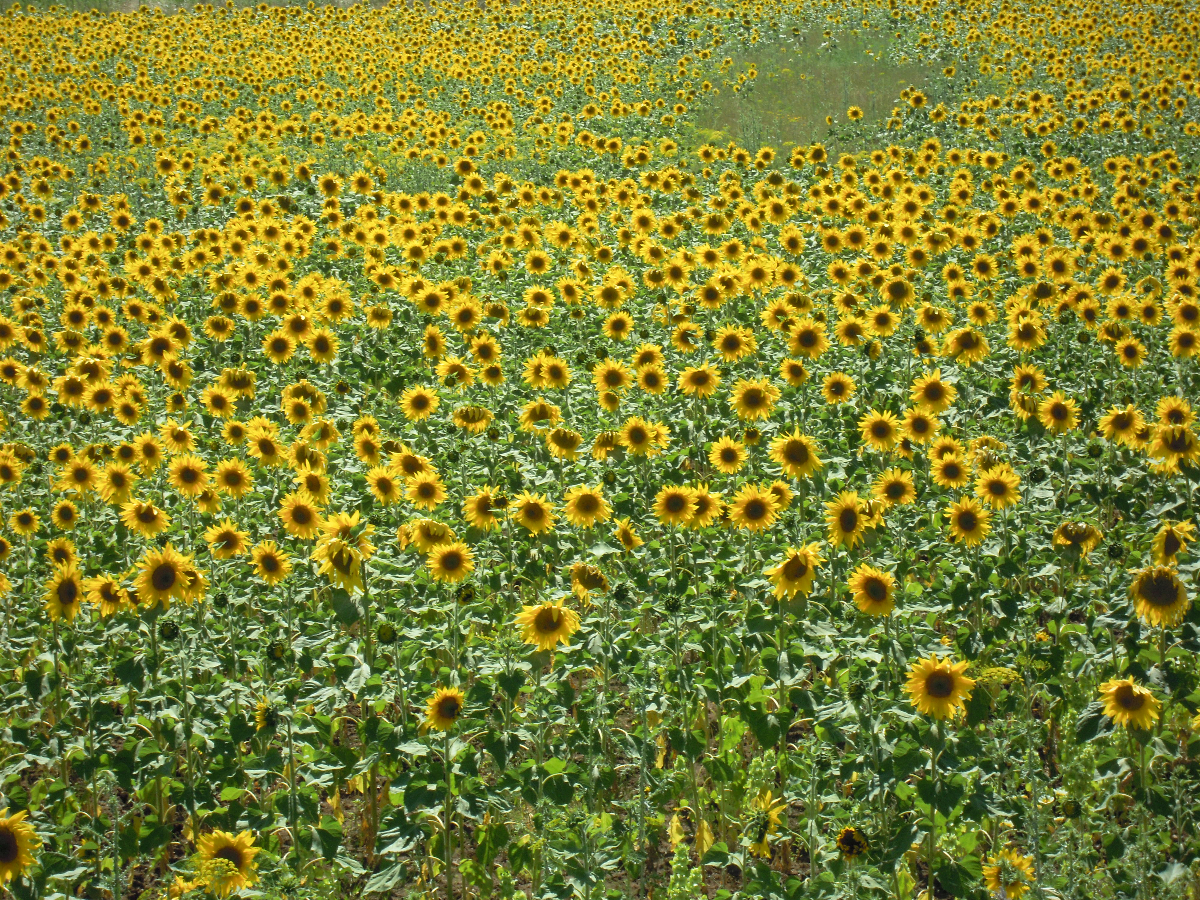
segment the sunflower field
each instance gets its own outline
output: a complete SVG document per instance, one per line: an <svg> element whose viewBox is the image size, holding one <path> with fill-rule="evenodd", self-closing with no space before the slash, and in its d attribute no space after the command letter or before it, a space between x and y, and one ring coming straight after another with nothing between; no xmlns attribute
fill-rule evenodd
<svg viewBox="0 0 1200 900"><path fill-rule="evenodd" d="M1196 525L1200 469L1200 8L1190 3L1019 0L595 0L246 5L7 8L0 27L0 771L0 895L18 900L215 898L650 898L1200 899L1200 556ZM847 109L845 95L890 70L911 80L870 90ZM765 81L820 70L801 95ZM738 117L737 137L711 126L717 109Z"/></svg>

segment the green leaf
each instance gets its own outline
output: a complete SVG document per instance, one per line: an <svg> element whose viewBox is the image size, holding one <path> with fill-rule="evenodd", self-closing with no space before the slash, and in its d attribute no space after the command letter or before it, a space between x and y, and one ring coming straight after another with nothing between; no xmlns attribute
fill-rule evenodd
<svg viewBox="0 0 1200 900"><path fill-rule="evenodd" d="M313 851L320 854L325 860L331 860L336 857L337 853L341 846L343 831L341 824L334 818L327 816L322 816L320 826L311 828L313 838L312 845Z"/></svg>
<svg viewBox="0 0 1200 900"><path fill-rule="evenodd" d="M1076 739L1081 742L1089 742L1112 732L1112 721L1103 713L1103 704L1097 701L1090 704L1079 716L1076 723Z"/></svg>
<svg viewBox="0 0 1200 900"><path fill-rule="evenodd" d="M329 599L330 604L333 608L336 619L347 627L351 626L361 619L361 610L351 595L343 589L335 588L330 592Z"/></svg>
<svg viewBox="0 0 1200 900"><path fill-rule="evenodd" d="M384 893L391 893L394 889L405 881L407 876L407 865L403 862L397 862L375 873L367 882L363 889L365 894Z"/></svg>

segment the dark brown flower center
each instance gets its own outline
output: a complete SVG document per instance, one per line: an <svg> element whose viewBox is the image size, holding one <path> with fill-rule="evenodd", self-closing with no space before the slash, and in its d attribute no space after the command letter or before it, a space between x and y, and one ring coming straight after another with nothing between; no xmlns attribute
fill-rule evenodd
<svg viewBox="0 0 1200 900"><path fill-rule="evenodd" d="M151 583L155 590L160 591L166 591L171 589L175 584L179 574L172 563L161 563L154 570L151 577Z"/></svg>
<svg viewBox="0 0 1200 900"><path fill-rule="evenodd" d="M558 630L560 621L560 611L555 607L547 607L539 610L535 616L533 624L536 631L543 634L552 634Z"/></svg>
<svg viewBox="0 0 1200 900"><path fill-rule="evenodd" d="M935 671L926 678L925 686L927 694L937 699L944 699L950 697L954 690L954 676L945 672Z"/></svg>
<svg viewBox="0 0 1200 900"><path fill-rule="evenodd" d="M57 597L60 604L65 607L71 606L75 604L78 598L78 588L74 580L70 579L61 582L57 589Z"/></svg>
<svg viewBox="0 0 1200 900"><path fill-rule="evenodd" d="M1158 607L1170 607L1176 602L1178 597L1177 588L1173 577L1168 574L1155 574L1144 580L1139 587L1138 592L1140 597L1151 605Z"/></svg>
<svg viewBox="0 0 1200 900"><path fill-rule="evenodd" d="M886 583L882 579L875 577L871 577L866 579L863 585L863 591L872 602L879 603L886 601L888 592Z"/></svg>
<svg viewBox="0 0 1200 900"><path fill-rule="evenodd" d="M0 825L0 865L11 865L18 860L20 853L20 848L16 833L8 825Z"/></svg>

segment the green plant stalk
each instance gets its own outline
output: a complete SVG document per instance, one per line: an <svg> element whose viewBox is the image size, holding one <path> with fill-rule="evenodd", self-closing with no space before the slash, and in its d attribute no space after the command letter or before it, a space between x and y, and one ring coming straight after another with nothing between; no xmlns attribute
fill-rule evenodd
<svg viewBox="0 0 1200 900"><path fill-rule="evenodd" d="M450 729L446 729L444 740L444 750L443 754L446 782L446 792L444 802L444 834L447 900L454 900L453 870L452 865L453 855L452 832L453 796L454 788L450 754L452 737Z"/></svg>

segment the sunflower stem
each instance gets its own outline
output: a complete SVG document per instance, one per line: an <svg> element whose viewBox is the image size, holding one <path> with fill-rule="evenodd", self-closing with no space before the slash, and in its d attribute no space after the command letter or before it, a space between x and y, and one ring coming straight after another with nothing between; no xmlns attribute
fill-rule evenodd
<svg viewBox="0 0 1200 900"><path fill-rule="evenodd" d="M451 765L451 731L448 727L444 734L444 751L443 755L446 781L446 791L444 803L444 834L446 877L447 900L454 900L454 891L452 861L453 846L452 842L453 782L453 777Z"/></svg>

